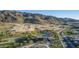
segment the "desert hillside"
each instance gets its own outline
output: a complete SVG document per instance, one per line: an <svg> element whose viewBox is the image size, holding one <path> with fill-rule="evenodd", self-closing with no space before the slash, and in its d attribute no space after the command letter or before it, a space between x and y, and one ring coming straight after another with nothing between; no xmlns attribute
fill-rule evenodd
<svg viewBox="0 0 79 59"><path fill-rule="evenodd" d="M5 11L0 11L0 22L4 22L15 23L28 23L41 24L63 24L67 22L67 21L72 22L76 21L75 20L70 18L60 18L53 16L44 15L40 14L36 14L23 12L14 11L4 10Z"/></svg>

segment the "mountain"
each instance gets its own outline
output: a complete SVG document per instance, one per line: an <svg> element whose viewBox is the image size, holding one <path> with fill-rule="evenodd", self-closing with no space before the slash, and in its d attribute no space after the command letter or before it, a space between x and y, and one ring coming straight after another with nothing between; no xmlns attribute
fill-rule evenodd
<svg viewBox="0 0 79 59"><path fill-rule="evenodd" d="M14 11L6 10L2 10L4 11L0 11L0 22L14 23L28 23L41 24L63 24L67 22L79 22L79 21L74 19L68 18L60 18L53 16L49 16L40 14L36 14L23 12Z"/></svg>

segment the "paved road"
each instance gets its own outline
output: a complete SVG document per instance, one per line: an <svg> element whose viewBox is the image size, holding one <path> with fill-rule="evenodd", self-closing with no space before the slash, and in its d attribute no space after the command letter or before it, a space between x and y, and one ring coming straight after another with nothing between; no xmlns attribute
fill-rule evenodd
<svg viewBox="0 0 79 59"><path fill-rule="evenodd" d="M70 38L63 33L63 31L60 32L62 39L62 41L64 48L75 48L75 46L70 40L72 39Z"/></svg>
<svg viewBox="0 0 79 59"><path fill-rule="evenodd" d="M43 46L47 48L49 48L49 45L45 44L39 44L35 43L33 44L32 44L20 47L18 48L29 48L34 46L34 47L38 45L39 48L39 45Z"/></svg>
<svg viewBox="0 0 79 59"><path fill-rule="evenodd" d="M64 49L65 47L66 49L66 45L63 41L63 34L62 34L65 29L62 29L57 32L57 33L60 41Z"/></svg>
<svg viewBox="0 0 79 59"><path fill-rule="evenodd" d="M31 45L26 45L18 48L28 48L35 45L36 44L29 44Z"/></svg>

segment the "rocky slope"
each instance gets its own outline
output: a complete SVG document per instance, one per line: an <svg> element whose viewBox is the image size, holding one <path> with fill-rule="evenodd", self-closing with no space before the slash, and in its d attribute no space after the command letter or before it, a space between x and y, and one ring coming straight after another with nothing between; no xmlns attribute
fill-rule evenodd
<svg viewBox="0 0 79 59"><path fill-rule="evenodd" d="M72 22L76 21L76 20L68 18L58 18L53 16L49 16L40 14L36 14L23 12L12 11L8 10L2 10L4 11L0 11L0 22L4 22L15 23L28 23L41 24L63 24L69 21L71 22L74 21Z"/></svg>

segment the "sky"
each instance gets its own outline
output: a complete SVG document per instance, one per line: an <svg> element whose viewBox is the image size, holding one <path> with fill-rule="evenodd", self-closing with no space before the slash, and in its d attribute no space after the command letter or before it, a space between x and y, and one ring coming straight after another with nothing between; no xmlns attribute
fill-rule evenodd
<svg viewBox="0 0 79 59"><path fill-rule="evenodd" d="M17 10L23 12L36 13L47 15L55 16L58 17L64 18L68 17L66 18L71 18L79 20L79 10Z"/></svg>

